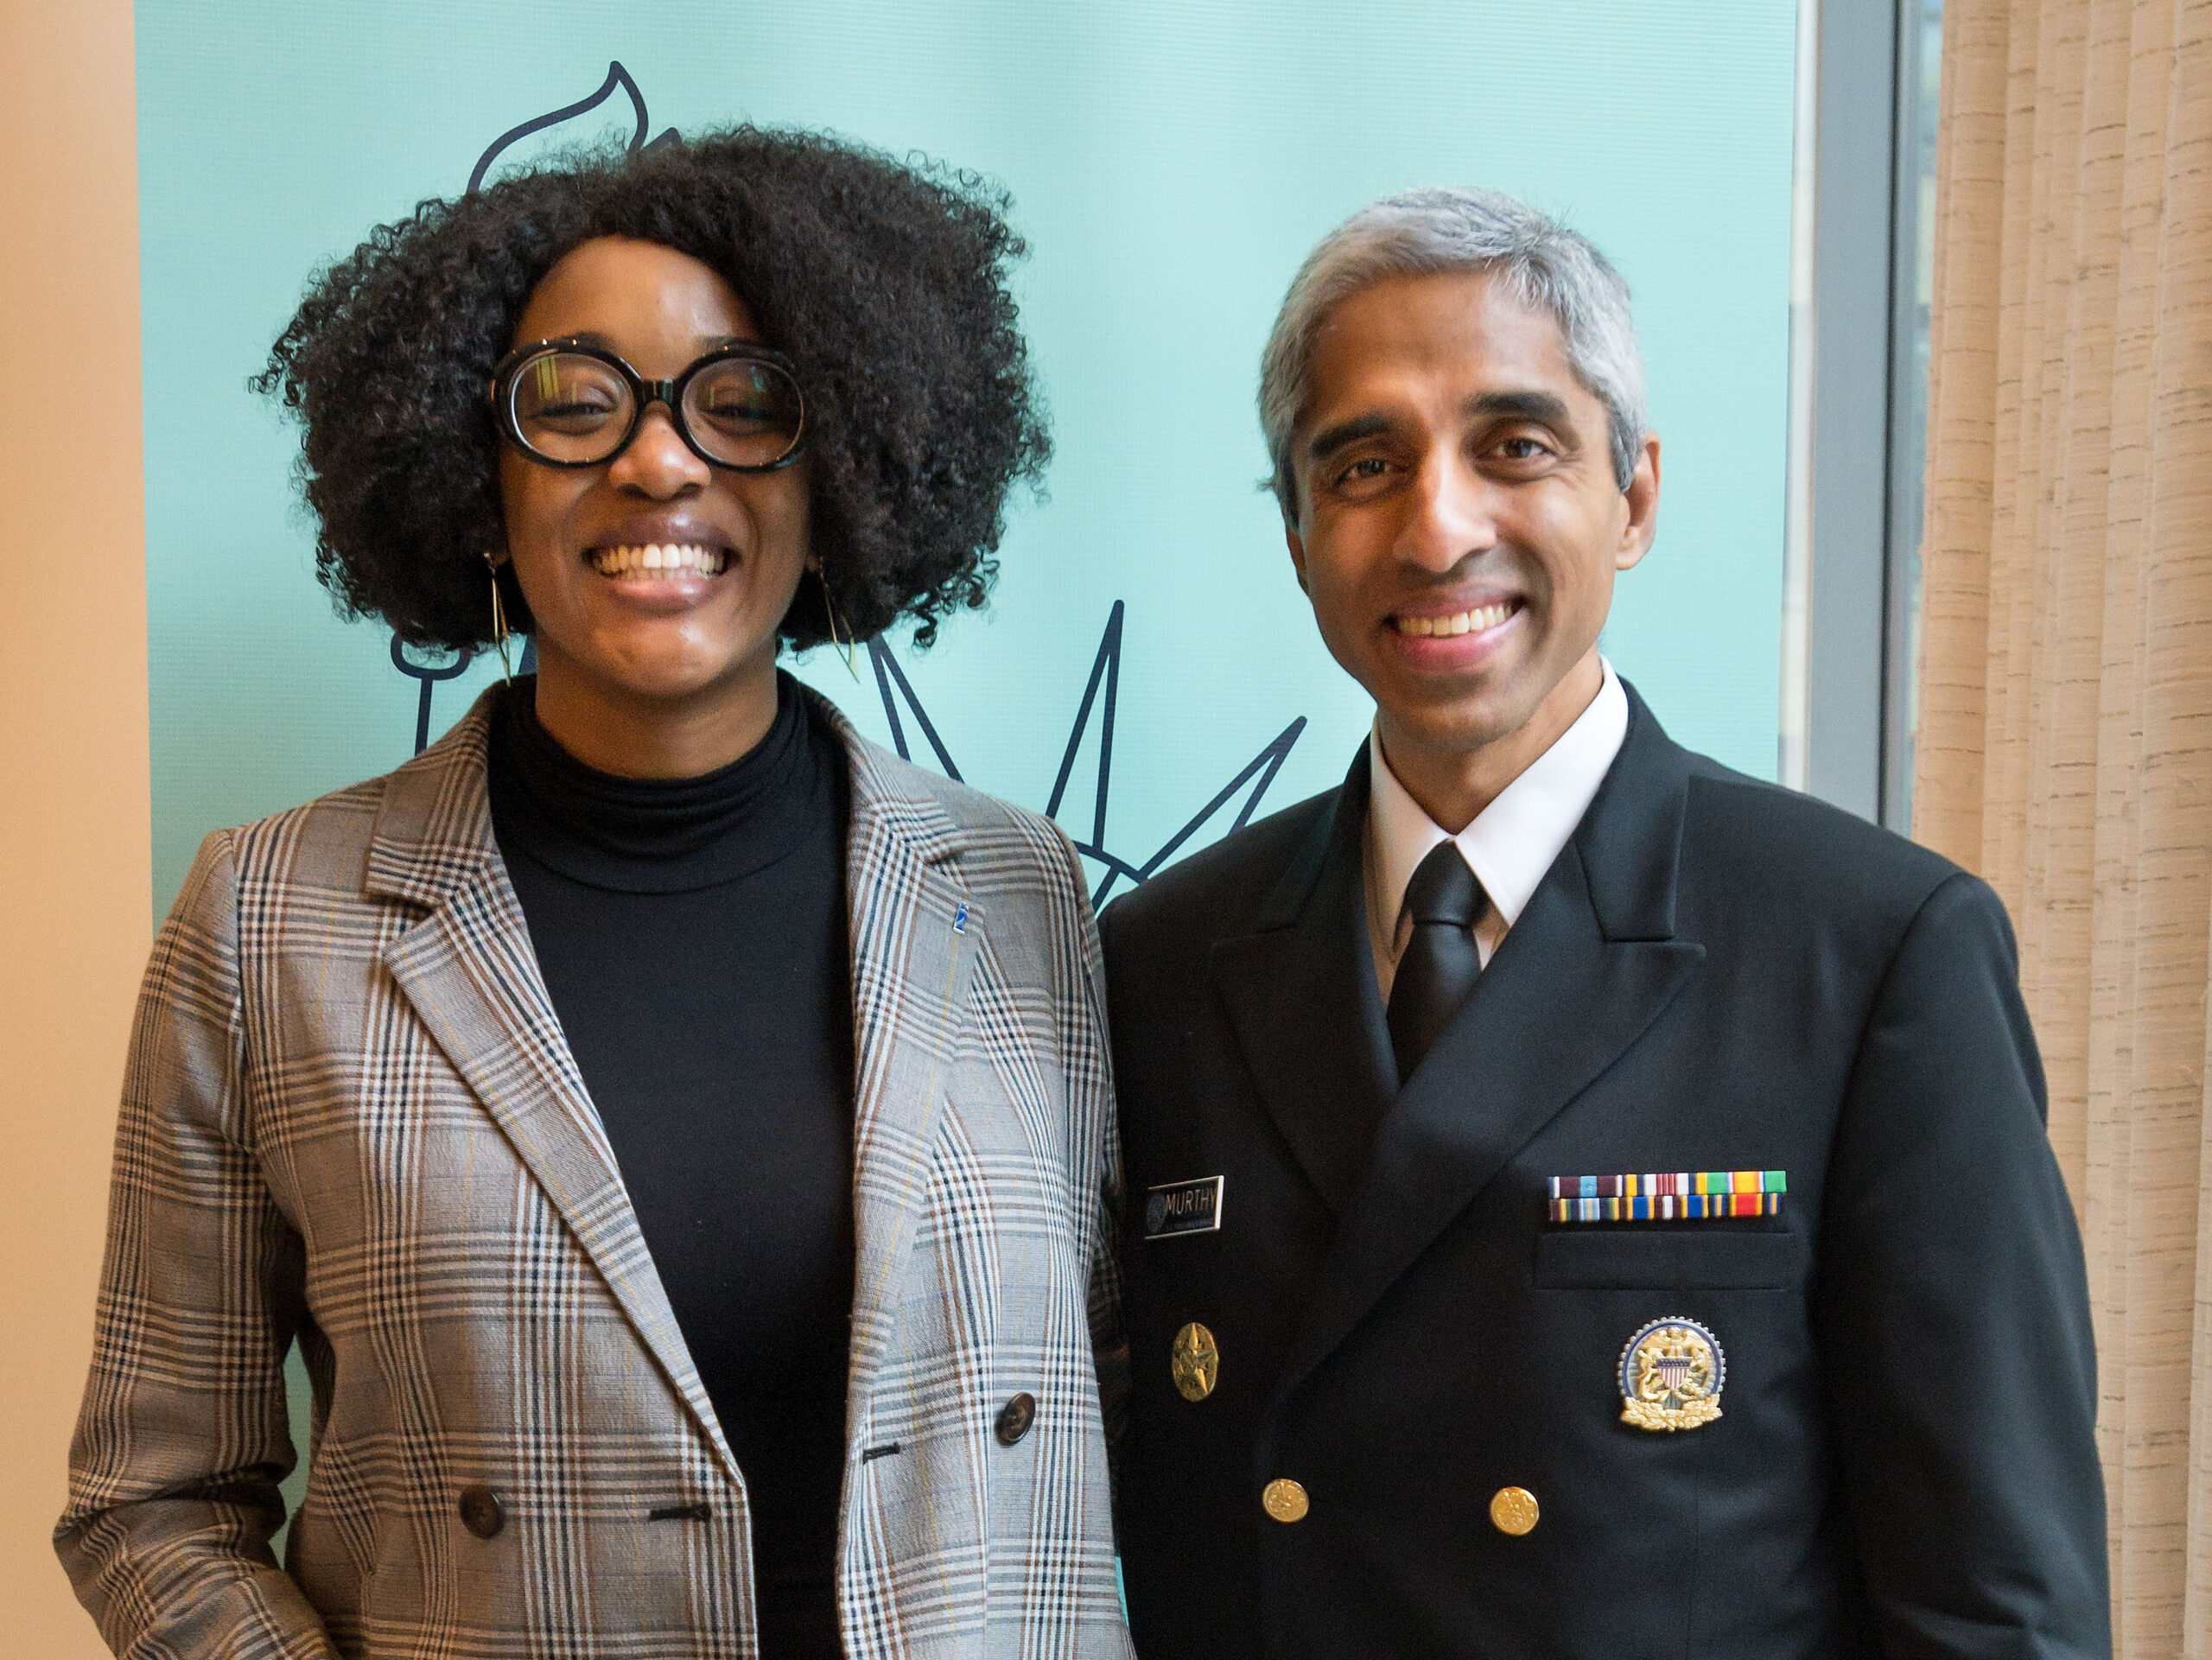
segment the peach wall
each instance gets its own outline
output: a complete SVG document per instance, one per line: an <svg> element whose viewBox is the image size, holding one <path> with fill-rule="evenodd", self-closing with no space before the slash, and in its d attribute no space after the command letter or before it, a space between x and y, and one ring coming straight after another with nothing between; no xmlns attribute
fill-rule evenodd
<svg viewBox="0 0 2212 1660"><path fill-rule="evenodd" d="M0 359L9 392L0 399L0 1650L43 1660L105 1654L48 1542L63 1499L66 1447L90 1350L92 1306L103 1235L106 1172L130 1009L149 941L150 865L132 10L129 0L0 0Z"/></svg>

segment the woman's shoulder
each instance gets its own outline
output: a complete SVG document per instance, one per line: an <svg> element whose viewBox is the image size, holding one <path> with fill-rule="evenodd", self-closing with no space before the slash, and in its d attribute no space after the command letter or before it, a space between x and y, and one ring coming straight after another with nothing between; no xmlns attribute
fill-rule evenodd
<svg viewBox="0 0 2212 1660"><path fill-rule="evenodd" d="M855 784L868 793L880 811L886 806L904 807L916 820L941 819L940 833L952 832L969 843L1002 841L1046 849L1056 859L1070 843L1054 820L900 756L849 731L848 744L855 763Z"/></svg>
<svg viewBox="0 0 2212 1660"><path fill-rule="evenodd" d="M995 887L1034 894L1041 887L1051 895L1072 900L1084 881L1073 843L1053 820L889 751L861 735L843 715L822 701L851 764L854 823L870 820L888 829L928 861L956 859L970 889L979 894Z"/></svg>
<svg viewBox="0 0 2212 1660"><path fill-rule="evenodd" d="M390 772L326 793L302 804L217 833L226 843L241 885L275 883L337 887L360 894L367 888L372 855L383 844L403 844L415 854L433 853L442 845L450 855L474 850L488 838L488 805L485 781L486 707L481 701L438 741Z"/></svg>

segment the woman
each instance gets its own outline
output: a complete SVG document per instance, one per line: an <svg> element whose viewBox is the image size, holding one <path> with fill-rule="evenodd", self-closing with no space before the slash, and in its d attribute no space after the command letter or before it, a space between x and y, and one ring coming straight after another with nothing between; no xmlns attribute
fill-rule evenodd
<svg viewBox="0 0 2212 1660"><path fill-rule="evenodd" d="M155 948L128 1072L99 1323L60 1553L116 1651L183 1656L1122 1654L1094 1357L1117 1352L1109 1231L1116 1179L1092 929L1079 862L1052 825L887 756L776 667L778 655L982 602L1009 485L1037 474L1047 452L1004 274L1020 246L974 185L818 137L742 129L624 158L575 160L418 210L317 280L260 382L300 415L322 577L346 605L424 645L535 642L537 675L493 688L444 741L394 773L208 841ZM315 1383L311 1473L281 1571L268 1549L290 1462L281 1366L296 1336Z"/></svg>

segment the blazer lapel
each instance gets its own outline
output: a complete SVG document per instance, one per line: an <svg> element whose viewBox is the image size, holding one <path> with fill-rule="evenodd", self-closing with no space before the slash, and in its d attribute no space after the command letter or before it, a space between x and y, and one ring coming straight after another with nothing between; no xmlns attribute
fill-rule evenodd
<svg viewBox="0 0 2212 1660"><path fill-rule="evenodd" d="M524 917L493 840L485 778L485 750L494 693L487 693L446 739L391 777L371 849L368 891L426 907L428 913L385 948L385 965L442 1050L494 1119L591 1261L733 1479L741 1480L658 1277L608 1142L561 1031L529 939Z"/></svg>
<svg viewBox="0 0 2212 1660"><path fill-rule="evenodd" d="M1278 1383L1279 1402L1341 1344L1386 1290L1541 1129L1645 1032L1705 955L1701 944L1674 938L1674 890L1687 777L1682 757L1631 691L1630 724L1621 753L1583 821L1478 981L1465 1008L1426 1057L1387 1114L1368 1173L1322 1271Z"/></svg>
<svg viewBox="0 0 2212 1660"><path fill-rule="evenodd" d="M988 919L962 882L956 857L965 840L939 803L898 776L906 767L869 744L824 703L851 759L852 794L848 857L848 891L856 1066L855 1181L855 1273L849 1412L859 1421L898 1316L905 1269L925 1203L933 1149L969 1009L970 985Z"/></svg>
<svg viewBox="0 0 2212 1660"><path fill-rule="evenodd" d="M1363 744L1344 783L1262 912L1256 932L1219 941L1213 951L1214 974L1264 1106L1310 1182L1340 1218L1349 1208L1396 1084L1382 1004L1371 964L1363 896L1363 839L1369 783L1367 750Z"/></svg>

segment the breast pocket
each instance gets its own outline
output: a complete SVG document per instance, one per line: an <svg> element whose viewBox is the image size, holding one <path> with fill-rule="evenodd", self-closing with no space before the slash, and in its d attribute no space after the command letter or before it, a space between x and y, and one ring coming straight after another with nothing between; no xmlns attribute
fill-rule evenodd
<svg viewBox="0 0 2212 1660"><path fill-rule="evenodd" d="M1774 1289L1796 1286L1802 1278L1806 1247L1800 1235L1787 1231L1642 1231L1624 1229L1620 1231L1547 1232L1538 1238L1534 1284L1545 1289Z"/></svg>

